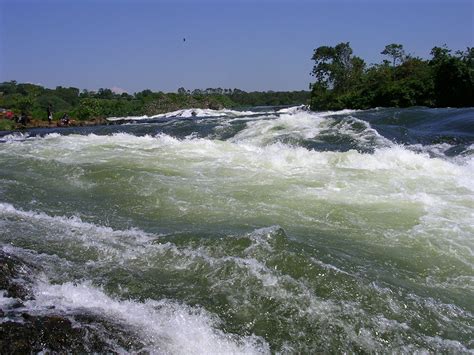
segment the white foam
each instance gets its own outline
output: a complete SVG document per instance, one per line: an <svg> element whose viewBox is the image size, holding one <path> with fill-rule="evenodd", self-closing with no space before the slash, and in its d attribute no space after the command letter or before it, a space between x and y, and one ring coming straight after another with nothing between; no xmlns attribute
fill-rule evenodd
<svg viewBox="0 0 474 355"><path fill-rule="evenodd" d="M173 198L176 204L182 203L187 212L197 212L198 205L189 199L193 196L198 198L200 206L214 206L230 211L229 204L219 205L224 192L229 197L229 192L249 189L258 186L278 186L278 196L277 207L281 208L296 200L301 201L299 211L299 220L311 217L310 210L303 208L319 201L357 205L383 202L394 203L409 201L422 205L427 213L446 198L443 191L449 192L451 208L455 208L462 199L468 203L474 191L474 163L460 165L448 160L432 158L427 154L414 152L404 147L395 145L375 150L374 154L363 154L356 151L341 152L317 152L280 143L267 145L256 145L249 141L262 139L264 134L237 135L234 141L215 141L201 138L177 139L165 134L140 137L121 133L110 136L68 136L52 137L46 142L28 142L10 147L5 154L29 156L34 159L50 159L72 166L114 164L120 169L133 169L139 179L127 186L139 195L153 200L153 195L160 199L160 206ZM245 200L234 197L235 206L241 204L242 210L254 211L259 207L250 196ZM80 181L84 175L76 168L70 174L77 187L91 186L89 181ZM305 115L302 119L308 122L307 136L311 136L319 128L312 121L316 119ZM158 180L161 187L169 189L169 194L156 196L156 184ZM288 122L286 131L291 132L291 120L283 116L280 122ZM263 126L261 130L269 130L272 126ZM174 173L163 176L162 171ZM148 209L155 207L147 204ZM180 190L184 193L176 195Z"/></svg>
<svg viewBox="0 0 474 355"><path fill-rule="evenodd" d="M141 115L143 116L134 116L112 117L107 117L106 120L109 121L113 122L116 121L138 121L143 120L150 119L150 117L146 115Z"/></svg>
<svg viewBox="0 0 474 355"><path fill-rule="evenodd" d="M394 144L388 139L379 134L376 130L371 127L370 123L363 120L358 119L352 116L348 116L333 126L330 127L330 131L334 131L335 134L340 135L347 135L353 137L356 141L371 147L377 148L384 147L390 147ZM361 130L355 129L353 128L354 123L365 128Z"/></svg>
<svg viewBox="0 0 474 355"><path fill-rule="evenodd" d="M52 285L48 283L39 283L35 289L35 300L27 302L28 307L35 309L45 309L54 306L56 311L61 311L66 313L78 311L82 312L87 311L100 316L104 316L114 323L121 323L137 332L146 347L142 350L155 353L192 354L204 353L235 354L258 354L270 352L269 345L261 338L253 335L249 336L239 336L225 333L219 329L221 321L214 315L198 307L192 307L179 303L167 300L147 300L142 303L130 300L117 300L107 295L101 290L94 287L89 283Z"/></svg>
<svg viewBox="0 0 474 355"><path fill-rule="evenodd" d="M300 105L298 106L294 106L281 109L280 108L277 112L279 113L292 114L303 111L309 111L309 107L305 105Z"/></svg>
<svg viewBox="0 0 474 355"><path fill-rule="evenodd" d="M419 154L411 151L401 146L395 146L377 149L373 154L361 154L355 151L350 151L341 155L346 159L340 159L337 165L340 167L365 170L393 170L394 172L402 170L409 170L413 173L452 175L450 174L459 175L463 169L452 163L440 159L430 158L428 154Z"/></svg>
<svg viewBox="0 0 474 355"><path fill-rule="evenodd" d="M29 137L29 133L14 132L14 133L9 134L4 136L0 138L0 142L20 142L25 140Z"/></svg>
<svg viewBox="0 0 474 355"><path fill-rule="evenodd" d="M15 208L12 204L0 203L0 216L10 218L14 218L27 221L34 224L36 230L43 228L49 232L40 235L42 240L60 240L64 242L80 243L82 246L95 249L101 255L104 260L114 260L121 263L131 259L135 259L149 251L146 251L154 246L150 244L159 236L153 234L149 234L135 228L127 230L115 230L109 227L101 226L82 221L82 219L76 216L67 217L63 216L50 216L42 212L24 211Z"/></svg>
<svg viewBox="0 0 474 355"><path fill-rule="evenodd" d="M363 154L356 151L340 152L324 152L310 151L301 147L292 147L284 144L256 145L255 141L266 139L273 134L279 134L279 130L268 134L262 133L256 134L250 130L245 130L230 141L223 142L191 137L187 139L177 139L165 134L139 137L123 133L106 136L72 136L50 137L48 142L26 142L9 148L4 154L29 156L33 159L49 159L76 166L82 164L92 164L99 165L107 163L130 167L139 174L142 170L158 172L162 169L171 169L183 177L197 176L204 177L218 187L224 183L223 169L232 173L232 177L225 173L226 179L231 178L234 184L245 186L251 174L260 179L283 182L290 176L307 188L307 181L320 181L325 184L319 193L351 197L355 190L365 193L367 197L374 195L383 198L378 192L366 189L375 182L381 187L392 193L402 192L416 180L433 183L433 186L463 188L474 191L474 161L461 165L443 159L431 158L428 154L418 153L397 145L374 150L374 154ZM301 119L307 121L308 128L297 132L308 137L313 136L319 129L313 118L306 116ZM270 132L275 123L268 125L257 123L257 132ZM280 123L286 123L285 133L292 132L291 119L280 117ZM83 178L77 168L73 173L76 180ZM373 179L369 182L364 172L373 172ZM383 181L376 178L381 175L389 178ZM143 186L136 186L142 191ZM198 179L194 184L204 180Z"/></svg>
<svg viewBox="0 0 474 355"><path fill-rule="evenodd" d="M329 116L346 115L350 115L354 113L358 112L361 110L347 109L342 109L344 110L330 111L322 111L316 112L318 115L323 116Z"/></svg>
<svg viewBox="0 0 474 355"><path fill-rule="evenodd" d="M239 132L228 141L237 143L241 142L261 146L277 142L279 138L290 137L296 139L310 139L315 137L321 131L323 121L322 117L305 112L299 112L292 114L283 114L276 118L272 119L249 121L245 129Z"/></svg>
<svg viewBox="0 0 474 355"><path fill-rule="evenodd" d="M32 140L10 146L2 153L53 161L74 167L69 184L83 188L89 187L78 166L114 167L116 171L113 182L119 188L124 186L141 200L133 207L146 218L159 217L166 221L179 219L191 223L223 223L252 224L259 218L273 221L290 228L331 230L348 227L359 238L365 237L372 242L403 244L413 239L430 241L431 245L468 264L472 264L472 232L474 228L474 158L460 165L455 161L437 158L397 145L376 149L373 154L363 154L354 150L345 152L319 152L280 143L265 145L254 144L266 134L256 134L250 129L233 141L217 141L201 138L177 139L165 134L139 137L124 133L107 136L64 136L52 135L41 141ZM276 122L286 125L284 131L313 136L324 120L315 115L303 112L292 116L283 114ZM121 254L115 249L128 249L124 244L116 244L122 232L97 230L89 235L105 235L104 239L88 237L86 227L82 232L67 232L62 234L95 245L98 250L107 250L105 240L109 239L110 257ZM277 124L256 122L261 132L268 131ZM133 169L133 182L119 174ZM141 247L133 247L130 255L139 255ZM66 217L63 229L71 221ZM0 211L5 211L5 205L0 205ZM64 217L50 217L58 221Z"/></svg>
<svg viewBox="0 0 474 355"><path fill-rule="evenodd" d="M369 147L379 146L378 147L393 145L390 141L382 136L365 121L349 116L339 121L335 121L334 116L345 115L349 115L353 110L346 110L334 112L311 112L299 107L278 111L279 116L268 116L263 119L249 121L245 129L239 132L228 141L235 142L243 142L260 146L271 144L283 140L289 140L291 145L291 140L313 140L317 141L323 139L326 134L348 135L353 138L356 142ZM359 128L355 129L353 126L355 122ZM365 127L361 131L360 126Z"/></svg>
<svg viewBox="0 0 474 355"><path fill-rule="evenodd" d="M139 116L113 117L108 117L107 120L110 121L137 121L150 119L173 118L181 118L204 117L226 117L230 118L258 114L257 112L249 111L241 111L226 109L215 110L211 109L189 108L191 109L182 109L178 110L150 116L145 115Z"/></svg>
<svg viewBox="0 0 474 355"><path fill-rule="evenodd" d="M18 302L15 298L7 297L6 295L6 291L4 290L0 290L0 309L4 309L3 310L10 308L10 306L14 305ZM1 319L0 322L3 321L3 319Z"/></svg>

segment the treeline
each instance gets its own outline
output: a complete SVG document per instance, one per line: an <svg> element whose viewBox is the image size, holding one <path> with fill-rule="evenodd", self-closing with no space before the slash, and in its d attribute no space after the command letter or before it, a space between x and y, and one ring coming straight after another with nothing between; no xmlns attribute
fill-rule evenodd
<svg viewBox="0 0 474 355"><path fill-rule="evenodd" d="M401 44L388 44L381 53L388 58L381 63L367 66L363 59L354 55L349 43L339 43L336 47L322 46L315 49L312 58L315 62L312 73L316 80L311 86L311 110L337 110L345 108L358 109L364 109L376 107L402 107L417 106L440 107L463 107L474 106L474 48L469 48L465 51L459 51L453 52L445 46L441 47L434 47L431 51L431 58L426 60L406 54Z"/></svg>
<svg viewBox="0 0 474 355"><path fill-rule="evenodd" d="M213 109L230 108L236 108L248 106L295 105L309 103L310 91L278 92L247 92L237 89L210 88L203 90L198 89L192 91L181 88L175 93L153 92L147 89L133 94L124 93L118 94L109 89L102 88L97 91L81 90L74 87L65 87L59 86L54 89L45 88L39 85L10 81L0 83L0 107L12 110L19 114L23 112L36 119L47 120L47 107L51 105L54 115L54 119L61 117L63 113L67 113L75 119L84 120L101 117L117 117L141 115L152 115L187 108L209 108Z"/></svg>

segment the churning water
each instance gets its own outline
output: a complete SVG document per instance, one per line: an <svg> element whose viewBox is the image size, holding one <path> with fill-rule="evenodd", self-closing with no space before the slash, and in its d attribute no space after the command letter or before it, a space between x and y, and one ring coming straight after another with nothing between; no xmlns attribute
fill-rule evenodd
<svg viewBox="0 0 474 355"><path fill-rule="evenodd" d="M32 297L20 311L38 314L56 314L73 319L77 314L95 315L98 329L102 321L113 323L127 334L133 347L116 344L116 351L142 351L156 353L250 353L423 351L469 353L474 349L474 109L377 109L365 111L310 112L301 107L247 111L184 110L153 117L128 117L122 125L32 131L21 135L4 134L0 141L0 238L4 252L23 259L34 266ZM101 336L113 345L115 334L103 326ZM14 301L4 295L0 302L6 310Z"/></svg>

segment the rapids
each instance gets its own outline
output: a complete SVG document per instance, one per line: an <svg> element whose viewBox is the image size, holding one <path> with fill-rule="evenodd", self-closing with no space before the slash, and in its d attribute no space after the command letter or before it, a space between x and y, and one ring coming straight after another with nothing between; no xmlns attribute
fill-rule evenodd
<svg viewBox="0 0 474 355"><path fill-rule="evenodd" d="M415 352L473 353L474 345L474 119L474 109L376 109L364 111L311 112L302 107L249 109L245 111L183 110L151 117L110 118L110 122L121 121L120 125L30 130L24 133L0 133L0 238L3 252L28 261L37 270L31 277L31 297L16 312L13 298L0 294L3 321L18 321L14 313L55 314L76 319L76 327L87 326L73 317L82 314L94 315L101 336L119 352L187 353ZM133 348L118 344L102 320L119 326L135 344Z"/></svg>

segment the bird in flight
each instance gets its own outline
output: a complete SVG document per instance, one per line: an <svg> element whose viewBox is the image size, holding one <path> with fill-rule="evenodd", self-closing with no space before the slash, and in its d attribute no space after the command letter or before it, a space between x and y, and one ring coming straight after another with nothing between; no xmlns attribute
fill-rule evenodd
<svg viewBox="0 0 474 355"><path fill-rule="evenodd" d="M186 40L186 38L183 38L183 42L187 41Z"/></svg>

